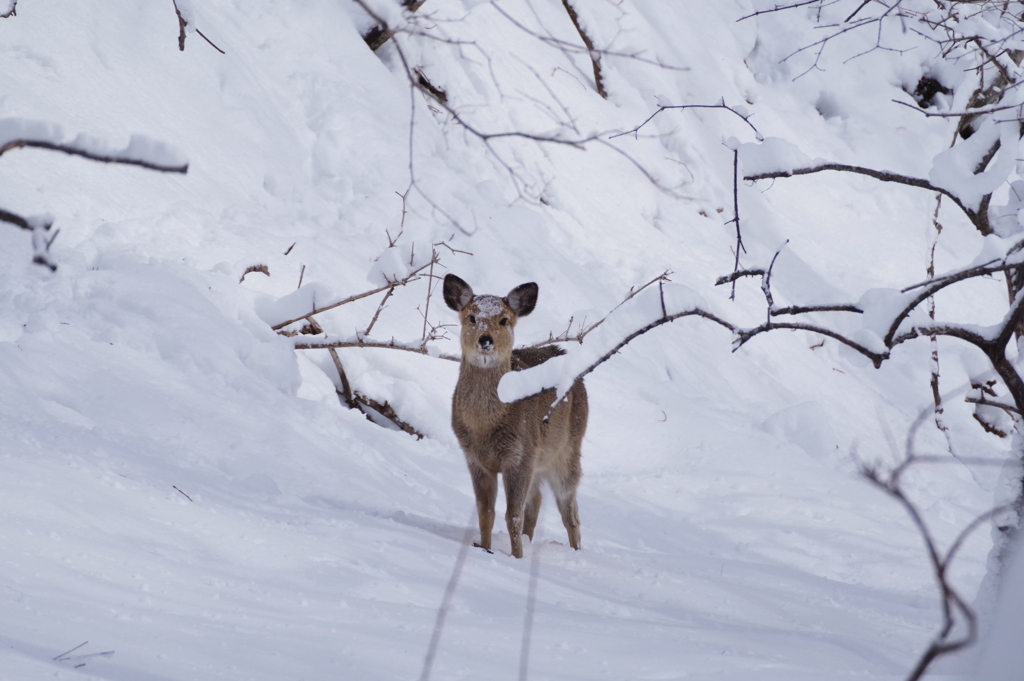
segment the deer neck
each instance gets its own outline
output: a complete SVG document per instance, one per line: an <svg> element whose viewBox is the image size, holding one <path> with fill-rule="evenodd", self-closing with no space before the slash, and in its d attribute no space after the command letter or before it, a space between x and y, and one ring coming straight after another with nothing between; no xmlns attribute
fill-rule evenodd
<svg viewBox="0 0 1024 681"><path fill-rule="evenodd" d="M493 367L481 368L474 366L465 359L461 362L459 379L457 386L457 401L467 417L466 422L489 428L502 419L512 406L499 400L497 387L503 375L511 370L511 358Z"/></svg>

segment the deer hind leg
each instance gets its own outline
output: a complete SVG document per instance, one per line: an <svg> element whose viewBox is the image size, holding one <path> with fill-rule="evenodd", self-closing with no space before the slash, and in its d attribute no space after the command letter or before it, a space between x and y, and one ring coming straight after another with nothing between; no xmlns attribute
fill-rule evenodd
<svg viewBox="0 0 1024 681"><path fill-rule="evenodd" d="M495 507L497 492L497 475L477 465L471 463L469 467L476 500L480 534L479 546L487 550L491 549L491 538L495 515Z"/></svg>
<svg viewBox="0 0 1024 681"><path fill-rule="evenodd" d="M540 481L539 477L535 476L531 484L527 499L524 516L523 533L529 537L533 541L535 529L538 520L542 499L540 488Z"/></svg>
<svg viewBox="0 0 1024 681"><path fill-rule="evenodd" d="M570 546L574 549L579 550L581 545L579 511L576 496L577 489L581 475L578 465L561 476L553 476L549 479L563 523L566 529Z"/></svg>

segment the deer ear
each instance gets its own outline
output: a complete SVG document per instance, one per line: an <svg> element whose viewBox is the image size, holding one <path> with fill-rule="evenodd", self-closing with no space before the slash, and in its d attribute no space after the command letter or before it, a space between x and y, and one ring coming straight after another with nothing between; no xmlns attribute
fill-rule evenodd
<svg viewBox="0 0 1024 681"><path fill-rule="evenodd" d="M538 284L531 282L518 286L509 292L506 299L510 308L515 312L517 316L525 316L531 313L534 309L536 305L538 296Z"/></svg>
<svg viewBox="0 0 1024 681"><path fill-rule="evenodd" d="M449 308L458 312L471 302L474 296L472 288L464 281L453 274L447 274L444 279L443 288L443 296L445 301Z"/></svg>

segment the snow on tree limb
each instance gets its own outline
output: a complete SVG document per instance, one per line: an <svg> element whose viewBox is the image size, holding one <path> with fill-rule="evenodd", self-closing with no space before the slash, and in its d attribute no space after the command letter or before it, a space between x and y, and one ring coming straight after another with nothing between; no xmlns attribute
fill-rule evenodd
<svg viewBox="0 0 1024 681"><path fill-rule="evenodd" d="M9 118L0 120L0 155L17 148L37 148L53 150L99 162L132 165L163 172L187 173L188 160L175 148L162 142L140 135L133 135L125 149L113 149L105 141L89 135L81 134L68 141L61 126L32 120Z"/></svg>
<svg viewBox="0 0 1024 681"><path fill-rule="evenodd" d="M658 289L648 288L643 295L634 296L607 315L600 328L587 336L588 342L540 365L526 370L505 374L499 383L498 394L502 401L508 403L554 388L557 394L556 401L564 396L576 381L582 378L613 356L631 341L654 328L684 317L695 316L710 320L732 331L735 327L711 311L701 296L687 287L677 284L666 284L659 281Z"/></svg>

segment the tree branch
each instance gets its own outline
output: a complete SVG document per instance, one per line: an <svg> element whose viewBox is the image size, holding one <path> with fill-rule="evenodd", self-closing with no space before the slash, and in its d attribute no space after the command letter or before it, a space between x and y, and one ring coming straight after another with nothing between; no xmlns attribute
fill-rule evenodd
<svg viewBox="0 0 1024 681"><path fill-rule="evenodd" d="M992 233L987 216L984 211L975 211L968 208L959 197L948 190L934 185L927 180L853 165L834 163L826 163L820 165L795 169L775 171L745 176L745 181L754 181L812 174L825 171L837 171L865 175L884 182L891 182L925 189L931 191L940 193L948 197L959 207L984 236Z"/></svg>
<svg viewBox="0 0 1024 681"><path fill-rule="evenodd" d="M593 42L580 24L578 15L569 0L562 0L562 3L581 38L588 52L592 63L596 90L601 97L607 99L608 95L603 83L600 60L600 55L595 49Z"/></svg>
<svg viewBox="0 0 1024 681"><path fill-rule="evenodd" d="M657 116L664 111L669 110L702 109L722 109L730 112L741 118L754 132L757 140L761 141L764 139L762 135L750 121L751 114L745 114L725 104L724 99L717 104L713 105L659 105L659 108L645 120L633 129L610 136L608 139L613 139L622 136L632 134L636 135L643 127Z"/></svg>
<svg viewBox="0 0 1024 681"><path fill-rule="evenodd" d="M401 350L455 362L462 361L459 356L436 352L422 344L416 344L402 343L393 339L389 341L377 341L364 338L351 340L330 340L328 336L323 340L299 341L294 344L294 349L362 348L371 348Z"/></svg>
<svg viewBox="0 0 1024 681"><path fill-rule="evenodd" d="M394 281L378 288L348 297L336 302L320 308L316 308L292 319L271 326L273 330L278 331L291 324L306 318L338 307L384 291L388 291L397 287L405 285L419 279L419 273L426 269L436 262L438 254L434 253L431 261L415 269L403 279Z"/></svg>
<svg viewBox="0 0 1024 681"><path fill-rule="evenodd" d="M187 21L182 14L177 4L177 0L172 0L179 23L179 35L178 42L180 51L184 51L185 47ZM197 28L194 31L216 50L222 54L226 54L223 50L216 45Z"/></svg>
<svg viewBox="0 0 1024 681"><path fill-rule="evenodd" d="M43 140L17 139L6 142L0 148L0 156L12 149L27 147L53 150L99 162L140 166L149 169L164 172L187 173L188 164L166 164L149 161L128 155L127 150L110 154L102 154L69 144L56 143Z"/></svg>

